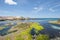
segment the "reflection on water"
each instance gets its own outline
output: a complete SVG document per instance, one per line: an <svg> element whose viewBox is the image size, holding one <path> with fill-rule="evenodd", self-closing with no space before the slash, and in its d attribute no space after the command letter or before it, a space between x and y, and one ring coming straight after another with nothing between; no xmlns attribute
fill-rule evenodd
<svg viewBox="0 0 60 40"><path fill-rule="evenodd" d="M60 30L60 26L58 26L52 25L51 27L55 29L56 29Z"/></svg>
<svg viewBox="0 0 60 40"><path fill-rule="evenodd" d="M0 31L0 35L2 36L7 34L9 29L12 27L10 26L5 28L1 30Z"/></svg>
<svg viewBox="0 0 60 40"><path fill-rule="evenodd" d="M50 36L50 38L52 38L57 36L60 36L60 30L59 29L54 29L55 27L53 28L50 23L48 23L48 21L43 21L43 22L40 22L41 25L45 28L44 30L40 31L40 33L42 33L42 34L48 34ZM57 27L57 26L56 27Z"/></svg>
<svg viewBox="0 0 60 40"><path fill-rule="evenodd" d="M15 22L12 22L13 23L13 25L10 25L11 22L10 23L9 22L5 22L5 21L4 22L0 22L0 28L2 26L2 27L5 27L4 29L0 30L0 35L3 36L8 34L8 30L11 29L13 26L17 24ZM5 25L9 23L9 25ZM5 26L6 26L6 27Z"/></svg>

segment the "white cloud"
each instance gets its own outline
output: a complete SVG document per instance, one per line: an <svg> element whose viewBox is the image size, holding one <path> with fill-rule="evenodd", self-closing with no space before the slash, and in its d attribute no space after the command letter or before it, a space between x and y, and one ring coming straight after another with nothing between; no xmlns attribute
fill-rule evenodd
<svg viewBox="0 0 60 40"><path fill-rule="evenodd" d="M17 3L15 1L11 0L5 0L5 4L6 3L10 5L17 5Z"/></svg>
<svg viewBox="0 0 60 40"><path fill-rule="evenodd" d="M34 7L35 12L39 12L43 10L43 7Z"/></svg>
<svg viewBox="0 0 60 40"><path fill-rule="evenodd" d="M59 7L60 5L60 4L58 4L49 8L49 11L53 12L57 11L57 7Z"/></svg>
<svg viewBox="0 0 60 40"><path fill-rule="evenodd" d="M51 8L48 9L52 12L55 12L55 10Z"/></svg>
<svg viewBox="0 0 60 40"><path fill-rule="evenodd" d="M44 8L42 7L34 7L31 12L33 15L33 13L36 14L44 10Z"/></svg>
<svg viewBox="0 0 60 40"><path fill-rule="evenodd" d="M36 10L39 8L37 7L32 8L35 10Z"/></svg>
<svg viewBox="0 0 60 40"><path fill-rule="evenodd" d="M38 11L42 11L43 9L43 7L39 7L38 10Z"/></svg>

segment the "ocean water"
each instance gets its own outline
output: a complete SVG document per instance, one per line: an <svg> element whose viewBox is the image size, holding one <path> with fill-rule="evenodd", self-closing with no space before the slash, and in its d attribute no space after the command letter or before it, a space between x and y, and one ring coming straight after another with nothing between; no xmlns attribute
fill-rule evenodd
<svg viewBox="0 0 60 40"><path fill-rule="evenodd" d="M34 18L34 20L56 20L60 19L60 18ZM32 18L31 19L32 21Z"/></svg>
<svg viewBox="0 0 60 40"><path fill-rule="evenodd" d="M37 22L46 21L50 21L59 20L60 18L35 18L32 20L33 19L28 20L24 20L24 22Z"/></svg>

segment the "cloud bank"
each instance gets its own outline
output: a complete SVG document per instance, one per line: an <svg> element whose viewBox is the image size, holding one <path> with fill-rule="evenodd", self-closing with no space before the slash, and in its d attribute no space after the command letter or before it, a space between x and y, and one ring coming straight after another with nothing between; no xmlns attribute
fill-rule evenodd
<svg viewBox="0 0 60 40"><path fill-rule="evenodd" d="M17 3L15 1L11 0L5 0L5 3L11 5L17 5Z"/></svg>

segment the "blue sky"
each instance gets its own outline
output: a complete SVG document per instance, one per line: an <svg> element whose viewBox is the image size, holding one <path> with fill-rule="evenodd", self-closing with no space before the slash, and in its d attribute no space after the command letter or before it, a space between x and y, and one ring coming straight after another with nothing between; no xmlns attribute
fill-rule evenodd
<svg viewBox="0 0 60 40"><path fill-rule="evenodd" d="M36 18L60 18L60 0L0 0L0 16L18 16L29 17L33 18L31 17Z"/></svg>

